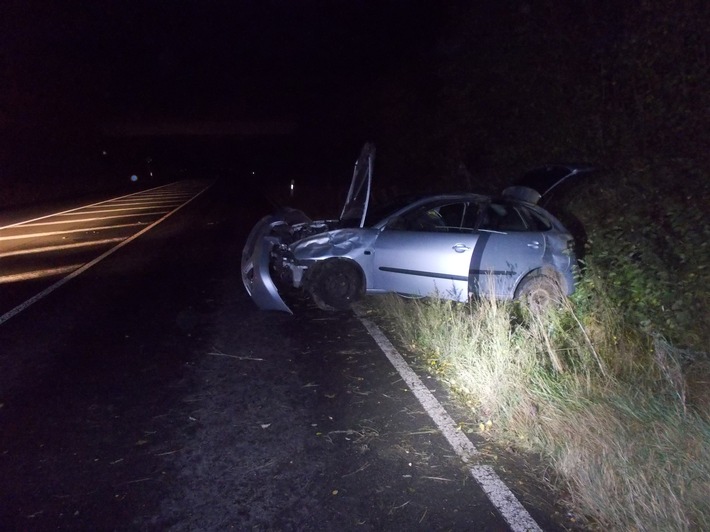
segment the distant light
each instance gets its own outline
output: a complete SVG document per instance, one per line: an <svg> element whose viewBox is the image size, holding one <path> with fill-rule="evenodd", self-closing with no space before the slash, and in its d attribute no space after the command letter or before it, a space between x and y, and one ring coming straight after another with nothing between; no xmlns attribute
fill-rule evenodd
<svg viewBox="0 0 710 532"><path fill-rule="evenodd" d="M152 177L153 177L153 173L151 170L150 175Z"/></svg>
<svg viewBox="0 0 710 532"><path fill-rule="evenodd" d="M106 156L107 155L107 151L106 150L102 150L102 155Z"/></svg>
<svg viewBox="0 0 710 532"><path fill-rule="evenodd" d="M255 172L253 171L252 170L251 175L255 175Z"/></svg>
<svg viewBox="0 0 710 532"><path fill-rule="evenodd" d="M295 181L293 178L290 183L290 194L293 198L295 185Z"/></svg>
<svg viewBox="0 0 710 532"><path fill-rule="evenodd" d="M132 175L130 179L132 182L136 182L138 180L138 176L134 174L135 175Z"/></svg>

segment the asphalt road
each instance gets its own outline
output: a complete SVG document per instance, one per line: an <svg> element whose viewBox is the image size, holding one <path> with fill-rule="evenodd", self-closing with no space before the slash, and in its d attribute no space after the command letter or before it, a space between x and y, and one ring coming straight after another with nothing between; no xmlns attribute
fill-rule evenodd
<svg viewBox="0 0 710 532"><path fill-rule="evenodd" d="M508 530L509 528L358 319L351 313L325 314L304 300L291 299L294 316L257 311L242 287L239 270L241 247L252 224L271 209L264 200L223 179L178 211L0 324L0 530ZM567 525L537 487L523 486L530 476L502 457L495 464L543 530L555 530ZM65 275L20 279L9 259L10 245L0 239L0 274L9 276L0 286L0 314L5 315ZM71 255L73 265L89 261L117 244L115 240L76 257L77 247L55 250L62 261ZM144 230L157 218L131 230Z"/></svg>

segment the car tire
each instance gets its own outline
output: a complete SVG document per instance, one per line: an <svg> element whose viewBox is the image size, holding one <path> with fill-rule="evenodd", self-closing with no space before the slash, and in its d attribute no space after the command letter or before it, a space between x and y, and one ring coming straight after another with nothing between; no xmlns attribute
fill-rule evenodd
<svg viewBox="0 0 710 532"><path fill-rule="evenodd" d="M558 282L554 279L546 275L533 275L524 279L519 285L515 292L515 299L526 304L531 311L536 312L543 312L552 307L559 305L564 296L561 288Z"/></svg>
<svg viewBox="0 0 710 532"><path fill-rule="evenodd" d="M359 299L363 291L363 284L362 277L357 266L349 261L336 259L326 261L316 266L309 283L309 293L318 307L324 310L348 310L354 302Z"/></svg>

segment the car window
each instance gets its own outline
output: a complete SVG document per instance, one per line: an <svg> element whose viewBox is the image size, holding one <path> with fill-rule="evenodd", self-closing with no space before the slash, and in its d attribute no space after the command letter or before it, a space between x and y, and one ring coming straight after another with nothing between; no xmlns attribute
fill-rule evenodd
<svg viewBox="0 0 710 532"><path fill-rule="evenodd" d="M529 230L528 226L518 210L513 204L505 202L491 202L485 209L483 218L481 222L480 229L503 232L525 231Z"/></svg>
<svg viewBox="0 0 710 532"><path fill-rule="evenodd" d="M462 233L469 233L474 231L477 227L479 210L479 205L474 202L459 202L452 204L444 205L439 210L440 215L445 222L447 232Z"/></svg>
<svg viewBox="0 0 710 532"><path fill-rule="evenodd" d="M386 225L389 229L409 231L436 232L470 232L474 229L477 217L477 210L475 206L469 207L468 202L454 202L441 205L437 204L429 204L410 211L391 221Z"/></svg>
<svg viewBox="0 0 710 532"><path fill-rule="evenodd" d="M468 231L472 231L477 229L479 221L479 214L481 211L481 205L475 202L471 202L466 205L465 212L463 218L462 224L462 228Z"/></svg>
<svg viewBox="0 0 710 532"><path fill-rule="evenodd" d="M548 219L547 219L541 214L531 209L529 209L523 206L517 206L517 209L524 218L531 231L546 231L551 229L552 225Z"/></svg>
<svg viewBox="0 0 710 532"><path fill-rule="evenodd" d="M446 227L459 229L462 225L464 212L465 212L465 203L454 203L452 204L444 205L439 208L439 214L445 223Z"/></svg>
<svg viewBox="0 0 710 532"><path fill-rule="evenodd" d="M440 230L444 230L446 223L441 216L437 208L429 205L414 210L404 214L392 224L388 226L398 230L413 231L434 232Z"/></svg>

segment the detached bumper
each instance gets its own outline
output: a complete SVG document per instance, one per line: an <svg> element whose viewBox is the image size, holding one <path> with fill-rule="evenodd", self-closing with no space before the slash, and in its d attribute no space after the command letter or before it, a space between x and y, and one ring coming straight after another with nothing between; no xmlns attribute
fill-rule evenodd
<svg viewBox="0 0 710 532"><path fill-rule="evenodd" d="M261 310L274 310L286 312L292 315L292 312L282 299L270 275L270 257L272 248L280 243L279 238L270 235L273 225L283 223L283 219L276 216L270 215L261 219L252 230L248 238L242 253L241 267L242 281L251 298Z"/></svg>

